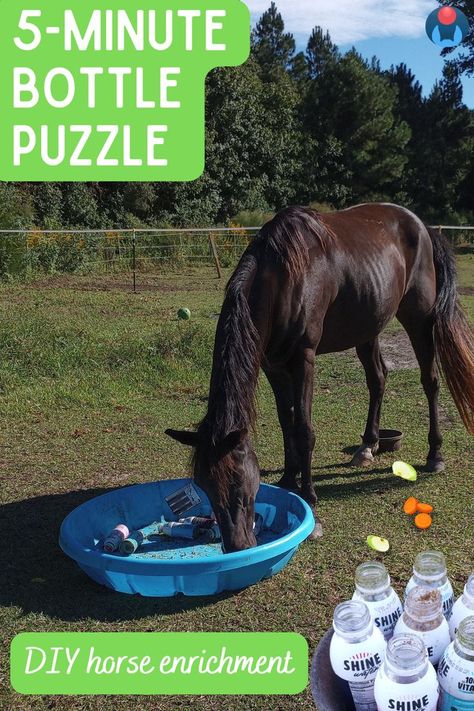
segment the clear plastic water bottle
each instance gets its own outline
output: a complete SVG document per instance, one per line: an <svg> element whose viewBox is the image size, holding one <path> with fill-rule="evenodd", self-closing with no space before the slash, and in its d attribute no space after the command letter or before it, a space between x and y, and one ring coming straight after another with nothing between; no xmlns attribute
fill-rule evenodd
<svg viewBox="0 0 474 711"><path fill-rule="evenodd" d="M331 640L330 649L330 655L331 665L335 674L340 678L348 682L352 695L356 711L377 711L374 693L374 685L377 672L384 660L386 645L385 640L381 632L374 624L367 606L364 602L357 600L340 603L335 609L333 622L334 634Z"/></svg>
<svg viewBox="0 0 474 711"><path fill-rule="evenodd" d="M462 594L454 604L449 622L450 635L452 640L454 640L459 627L460 622L465 618L474 615L474 573L469 578L465 586Z"/></svg>
<svg viewBox="0 0 474 711"><path fill-rule="evenodd" d="M474 615L461 620L455 640L448 646L440 662L438 670L438 679L440 686L440 697L438 711L474 711Z"/></svg>
<svg viewBox="0 0 474 711"><path fill-rule="evenodd" d="M388 643L384 662L377 675L375 682L375 697L378 711L414 711L419 709L423 711L436 711L439 695L438 683L435 670L429 661L426 648L421 638L415 635L406 633L394 636Z"/></svg>
<svg viewBox="0 0 474 711"><path fill-rule="evenodd" d="M396 624L394 635L400 634L411 633L420 637L426 646L430 662L436 666L450 641L449 629L448 624L443 614L441 594L437 588L432 590L417 586L408 593L403 614Z"/></svg>
<svg viewBox="0 0 474 711"><path fill-rule="evenodd" d="M436 551L424 551L416 556L413 568L413 574L406 587L405 596L417 585L430 589L438 589L441 595L443 607L443 613L448 621L449 620L454 602L454 593L451 583L448 578L447 573L446 559L443 553Z"/></svg>
<svg viewBox="0 0 474 711"><path fill-rule="evenodd" d="M375 561L362 563L356 570L355 577L356 589L353 596L353 600L362 600L368 607L375 625L379 628L387 641L392 637L395 626L403 611L402 605L396 592L391 586L390 578L386 568L382 563Z"/></svg>

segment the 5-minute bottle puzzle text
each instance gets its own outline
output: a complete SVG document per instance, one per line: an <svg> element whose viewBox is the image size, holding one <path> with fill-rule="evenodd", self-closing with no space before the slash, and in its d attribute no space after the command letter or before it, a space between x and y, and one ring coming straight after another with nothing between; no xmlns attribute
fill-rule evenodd
<svg viewBox="0 0 474 711"><path fill-rule="evenodd" d="M250 18L248 8L239 0L220 2L166 0L158 10L153 0L127 4L116 0L98 0L93 8L89 3L70 9L64 0L52 0L36 8L15 1L1 5L0 42L5 51L0 86L2 109L0 120L0 180L98 181L193 180L204 170L204 94L206 73L218 66L236 66L245 61L249 52Z"/></svg>

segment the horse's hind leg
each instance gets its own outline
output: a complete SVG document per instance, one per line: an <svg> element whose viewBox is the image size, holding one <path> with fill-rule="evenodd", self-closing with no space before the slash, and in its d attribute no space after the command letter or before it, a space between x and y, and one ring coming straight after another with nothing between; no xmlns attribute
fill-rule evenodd
<svg viewBox="0 0 474 711"><path fill-rule="evenodd" d="M370 397L368 416L362 444L355 454L351 462L351 466L370 466L378 449L380 417L382 403L388 370L382 356L378 338L372 341L357 347L357 354L364 368Z"/></svg>
<svg viewBox="0 0 474 711"><path fill-rule="evenodd" d="M294 399L293 384L290 373L285 369L273 370L267 367L264 367L265 374L272 388L275 398L279 420L283 435L285 464L284 465L284 473L277 485L285 489L296 490L298 487L296 479L300 469L299 464L299 460L296 445L294 427Z"/></svg>
<svg viewBox="0 0 474 711"><path fill-rule="evenodd" d="M427 459L427 471L442 472L445 467L441 450L443 440L440 430L438 400L440 385L439 371L436 364L432 317L428 315L420 315L416 319L409 310L406 314L402 312L396 315L406 330L411 342L420 367L422 384L428 401L430 425L428 438L429 444L429 451Z"/></svg>

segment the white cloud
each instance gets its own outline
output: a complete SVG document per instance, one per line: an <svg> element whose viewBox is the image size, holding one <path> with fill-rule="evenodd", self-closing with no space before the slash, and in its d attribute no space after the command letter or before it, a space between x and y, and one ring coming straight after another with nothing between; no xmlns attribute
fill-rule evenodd
<svg viewBox="0 0 474 711"><path fill-rule="evenodd" d="M435 0L335 0L276 0L276 4L284 19L286 28L291 32L308 36L314 26L318 25L328 30L334 42L340 45L368 39L387 37L416 38L423 35L427 16L436 6ZM247 0L245 1L256 18L270 6L270 0Z"/></svg>

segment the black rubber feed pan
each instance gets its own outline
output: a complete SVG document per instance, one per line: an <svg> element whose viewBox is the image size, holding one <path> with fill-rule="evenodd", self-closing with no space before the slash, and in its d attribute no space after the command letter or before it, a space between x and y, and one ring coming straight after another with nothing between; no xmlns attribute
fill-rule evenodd
<svg viewBox="0 0 474 711"><path fill-rule="evenodd" d="M311 667L311 685L313 697L318 711L355 711L355 705L354 705L348 683L338 678L334 673L331 666L329 653L331 640L334 632L331 628L321 640L314 655Z"/></svg>
<svg viewBox="0 0 474 711"><path fill-rule="evenodd" d="M379 429L379 444L378 453L383 454L381 453L395 452L400 450L402 445L403 434L401 431L393 429ZM362 434L361 437L363 439Z"/></svg>

